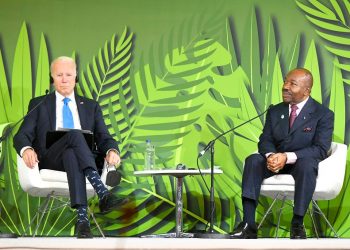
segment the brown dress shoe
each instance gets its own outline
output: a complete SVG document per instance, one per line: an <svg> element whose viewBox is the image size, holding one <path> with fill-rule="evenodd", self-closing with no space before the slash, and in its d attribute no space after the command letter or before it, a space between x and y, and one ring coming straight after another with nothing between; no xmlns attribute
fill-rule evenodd
<svg viewBox="0 0 350 250"><path fill-rule="evenodd" d="M257 229L255 225L253 226L247 223L243 222L242 222L235 228L234 232L230 233L230 238L233 239L257 239Z"/></svg>

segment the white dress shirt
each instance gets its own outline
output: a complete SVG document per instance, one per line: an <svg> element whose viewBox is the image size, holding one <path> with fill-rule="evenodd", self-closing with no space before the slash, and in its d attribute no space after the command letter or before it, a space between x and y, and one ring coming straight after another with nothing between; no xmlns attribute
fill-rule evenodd
<svg viewBox="0 0 350 250"><path fill-rule="evenodd" d="M293 152L285 152L287 157L286 165L287 164L294 164L296 162L297 158L296 154ZM295 105L299 108L296 111L297 117L308 100L309 98L308 96L305 100ZM289 116L291 112L291 104L289 104ZM266 158L270 155L273 153L267 153L266 156Z"/></svg>
<svg viewBox="0 0 350 250"><path fill-rule="evenodd" d="M63 128L63 118L62 109L64 104L63 100L65 97L56 91L55 90L56 100L56 130L62 128ZM67 96L66 97L71 99L72 100L68 102L68 105L72 113L74 125L74 129L81 129L81 127L80 120L76 103L75 98L74 91L71 95Z"/></svg>

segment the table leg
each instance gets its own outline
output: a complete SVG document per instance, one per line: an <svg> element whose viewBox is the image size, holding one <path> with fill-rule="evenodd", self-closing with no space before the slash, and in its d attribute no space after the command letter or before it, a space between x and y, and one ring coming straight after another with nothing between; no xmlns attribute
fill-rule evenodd
<svg viewBox="0 0 350 250"><path fill-rule="evenodd" d="M183 177L177 177L176 188L176 207L175 205L176 213L176 237L181 237L183 222L182 216L183 214L183 202L182 198L183 186Z"/></svg>
<svg viewBox="0 0 350 250"><path fill-rule="evenodd" d="M175 229L175 233L171 233L155 235L148 235L142 236L140 237L157 238L191 238L193 237L193 233L186 233L182 232L183 226L183 196L182 198L183 190L183 176L181 177L177 176L176 179L176 190L175 213L176 211L175 218L176 222Z"/></svg>

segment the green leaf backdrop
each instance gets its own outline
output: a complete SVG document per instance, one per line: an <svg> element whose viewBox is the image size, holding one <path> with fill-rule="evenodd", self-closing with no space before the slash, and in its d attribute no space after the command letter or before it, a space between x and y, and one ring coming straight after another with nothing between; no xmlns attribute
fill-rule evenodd
<svg viewBox="0 0 350 250"><path fill-rule="evenodd" d="M305 21L316 27L316 32L325 42L319 43L312 39L306 42L302 34L296 33L289 47L281 46L284 42L279 36L278 20L268 15L264 26L259 11L254 5L246 16L246 22L237 24L230 13L211 11L195 14L171 27L146 49L137 54L137 33L128 26L112 35L81 70L77 90L80 94L99 101L109 131L120 144L123 161L121 171L123 176L121 185L113 190L118 196L128 196L131 200L123 209L104 215L98 213L96 198L90 200L90 207L95 210L99 222L109 236L132 236L153 233L165 233L175 230L175 180L171 177L134 177L133 171L143 169L143 153L146 139L150 139L156 145L156 164L158 168L173 168L180 162L192 167L196 166L196 156L206 143L221 133L257 115L271 105L281 101L281 86L284 74L294 67L306 67L313 73L315 82L312 92L313 97L335 111L335 124L334 141L349 144L349 65L348 60L350 6L347 1L307 1L295 0L294 7L305 13ZM38 55L32 53L32 42L27 22L23 22L17 40L11 74L6 71L6 63L3 59L3 47L0 46L0 132L2 132L26 113L28 102L34 96L42 95L49 87L49 71L50 51L45 34L41 33ZM215 230L221 233L229 233L241 219L242 213L240 198L242 167L245 157L255 150L264 122L263 116L221 138L215 145L215 165L220 165L225 174L215 176ZM12 147L12 135L1 144L0 209L0 231L23 234L42 199L30 197L20 189L17 178L16 154ZM209 215L209 193L203 180L198 177L185 177L184 182L184 229L191 232L207 229ZM335 200L319 203L323 210L342 237L349 237L349 214L349 174L347 170L342 192ZM48 213L38 234L45 236L57 236L72 235L74 231L75 212L68 208ZM263 237L273 236L277 215L272 213L261 231ZM257 219L260 220L272 200L261 196ZM291 212L282 218L280 236L287 237ZM209 159L206 155L199 162L201 168L209 168ZM245 30L242 45L236 31L238 26ZM320 230L327 237L333 234L321 223ZM79 48L71 48L71 56L77 57ZM307 221L308 234L312 234L311 222ZM328 58L324 56L324 51L330 51ZM245 1L236 1L237 7ZM209 177L204 177L205 182L209 183Z"/></svg>

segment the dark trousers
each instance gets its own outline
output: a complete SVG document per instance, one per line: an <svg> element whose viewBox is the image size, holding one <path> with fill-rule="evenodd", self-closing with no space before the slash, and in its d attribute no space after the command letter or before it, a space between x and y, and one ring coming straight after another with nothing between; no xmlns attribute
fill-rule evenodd
<svg viewBox="0 0 350 250"><path fill-rule="evenodd" d="M294 214L304 216L312 198L315 189L318 170L318 165L319 161L317 159L309 158L303 158L297 160L295 164L286 165L278 174L291 174L295 181L294 208ZM265 157L259 154L253 154L246 158L242 181L242 196L256 201L256 205L260 194L261 186L264 179L272 176L276 174L267 169L267 162Z"/></svg>
<svg viewBox="0 0 350 250"><path fill-rule="evenodd" d="M74 130L70 131L50 147L47 152L40 160L40 168L62 171L66 171L67 175L70 195L71 207L75 207L78 205L87 205L86 181L84 173L84 169L90 167L97 170L94 156L87 144L83 135L80 131Z"/></svg>

